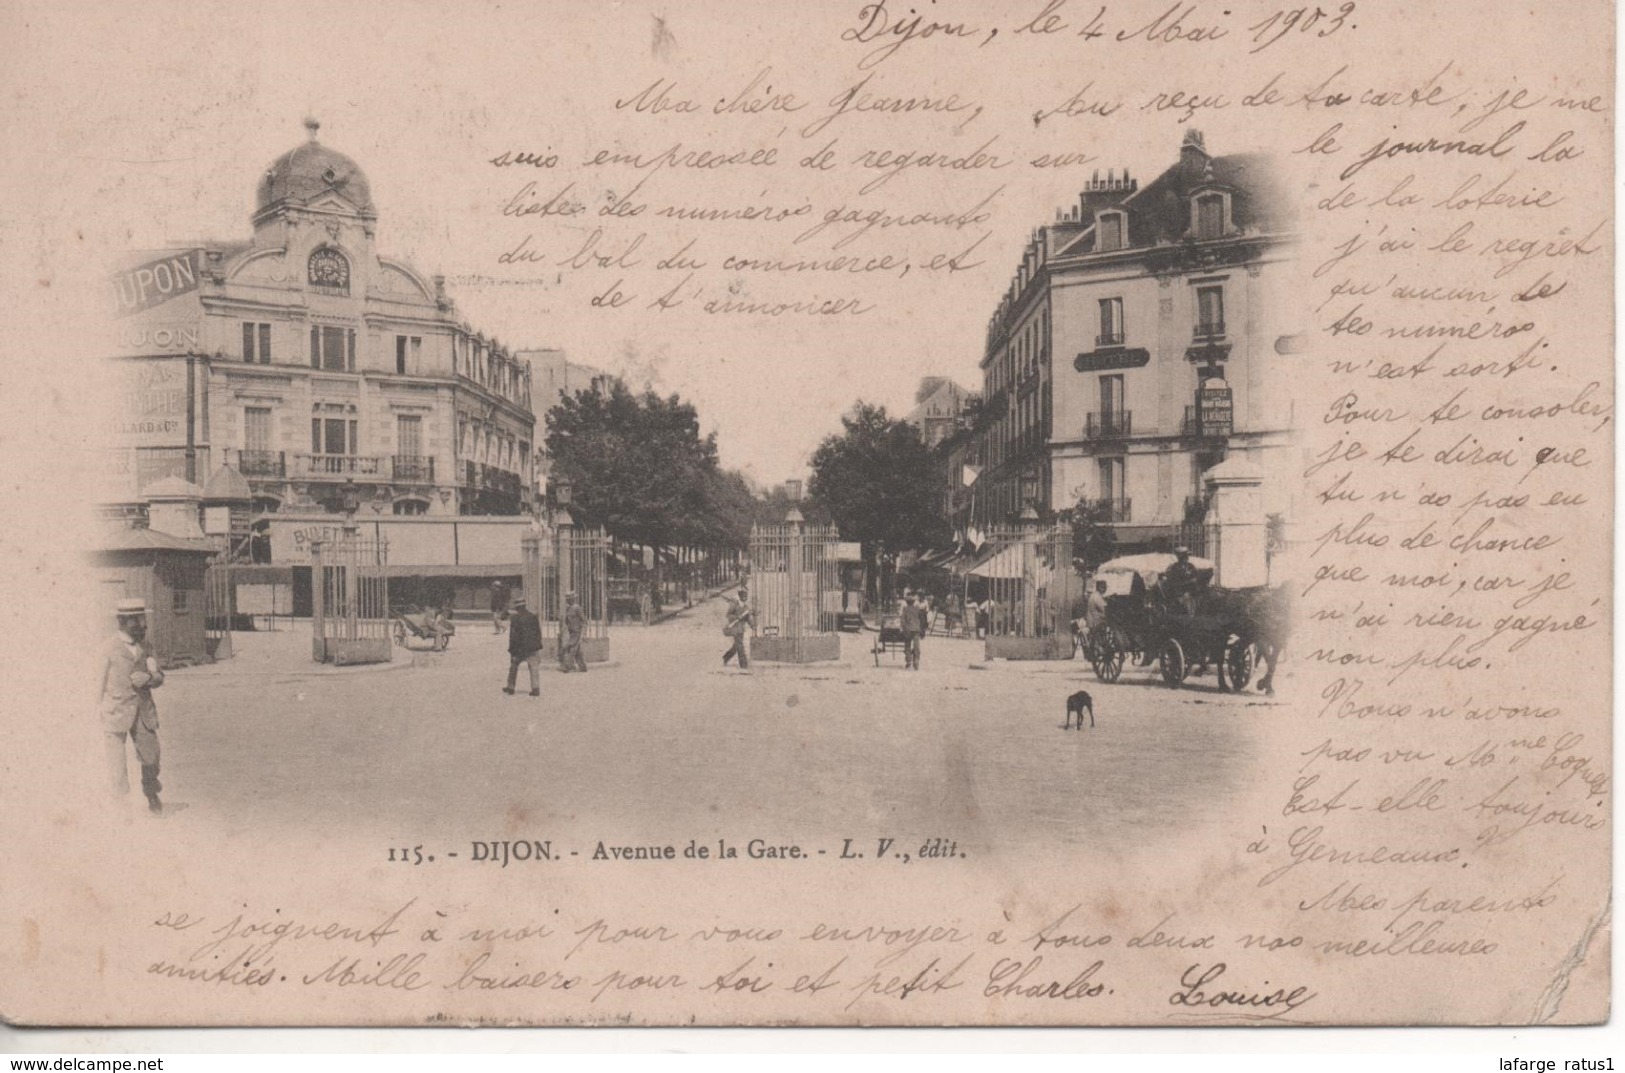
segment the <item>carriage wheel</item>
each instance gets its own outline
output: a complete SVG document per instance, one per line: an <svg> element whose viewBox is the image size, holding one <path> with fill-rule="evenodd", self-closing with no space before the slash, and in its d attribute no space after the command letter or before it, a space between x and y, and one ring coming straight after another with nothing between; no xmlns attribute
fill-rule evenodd
<svg viewBox="0 0 1625 1073"><path fill-rule="evenodd" d="M1171 638L1166 641L1161 653L1161 672L1164 680L1168 685L1176 687L1181 685L1189 669L1183 648L1177 640Z"/></svg>
<svg viewBox="0 0 1625 1073"><path fill-rule="evenodd" d="M406 633L404 625L398 620L394 624L393 631L395 644L405 647L406 642Z"/></svg>
<svg viewBox="0 0 1625 1073"><path fill-rule="evenodd" d="M1096 640L1091 639L1089 657L1098 679L1104 683L1113 683L1119 679L1124 665L1125 652L1115 644L1115 638L1108 634Z"/></svg>
<svg viewBox="0 0 1625 1073"><path fill-rule="evenodd" d="M1256 657L1253 644L1249 642L1239 642L1228 647L1224 663L1224 670L1228 671L1230 687L1233 691L1239 692L1246 688L1250 681L1256 665ZM1224 676L1221 672L1221 685Z"/></svg>

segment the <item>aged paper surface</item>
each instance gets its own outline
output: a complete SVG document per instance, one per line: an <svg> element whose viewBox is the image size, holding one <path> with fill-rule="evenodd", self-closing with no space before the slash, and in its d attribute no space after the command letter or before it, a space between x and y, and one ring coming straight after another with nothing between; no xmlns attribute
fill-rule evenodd
<svg viewBox="0 0 1625 1073"><path fill-rule="evenodd" d="M1611 788L1612 255L1613 11L1609 4L1130 2L928 4L6 5L5 154L7 583L15 623L6 698L0 1014L19 1024L1571 1024L1608 1017ZM824 661L793 663L760 621L749 674L718 667L726 609L714 598L656 624L616 621L586 676L543 675L540 698L502 694L508 643L466 614L444 654L398 644L386 669L314 663L310 612L233 634L233 657L171 670L133 729L162 742L162 814L107 792L106 678L113 635L108 476L141 485L166 444L238 470L294 520L265 520L270 572L355 523L504 513L545 438L541 355L530 360L534 440L501 432L506 354L563 351L571 362L692 402L724 465L764 488L813 475L812 453L859 398L906 414L922 377L954 379L998 411L912 480L939 483L955 595L991 605L926 638L911 672L886 608ZM1067 557L1007 529L1028 500L1051 518L1075 507L1121 548L1193 539L1241 604L1196 606L1155 575L1156 616L1114 620L1072 656ZM480 577L478 550L503 521L459 523L446 578ZM473 350L432 365L440 328L454 318L480 333ZM148 534L197 503L146 490ZM783 550L753 569L757 615L766 620ZM195 611L178 585L142 590L172 621ZM483 414L462 407L452 420L459 376L492 398Z"/></svg>

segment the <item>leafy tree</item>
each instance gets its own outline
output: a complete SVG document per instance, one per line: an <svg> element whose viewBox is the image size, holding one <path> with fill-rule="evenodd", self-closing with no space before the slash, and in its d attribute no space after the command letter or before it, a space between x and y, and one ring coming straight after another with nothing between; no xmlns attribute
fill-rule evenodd
<svg viewBox="0 0 1625 1073"><path fill-rule="evenodd" d="M1090 572L1116 555L1116 532L1108 523L1111 517L1110 506L1085 497L1069 512L1073 530L1073 557L1085 572Z"/></svg>
<svg viewBox="0 0 1625 1073"><path fill-rule="evenodd" d="M946 524L935 511L937 491L931 478L933 460L916 427L889 416L884 408L859 401L842 419L843 433L826 437L813 456L809 491L812 502L828 512L844 539L860 541L871 570L877 566L877 554L882 544L888 553L939 546L949 538Z"/></svg>
<svg viewBox="0 0 1625 1073"><path fill-rule="evenodd" d="M713 512L728 502L720 492L715 434L701 435L696 410L676 395L662 396L649 389L636 395L617 379L563 399L548 415L547 449L553 460L553 479L572 481L575 491L573 510L583 522L600 525L618 538L656 548L714 543L730 530Z"/></svg>

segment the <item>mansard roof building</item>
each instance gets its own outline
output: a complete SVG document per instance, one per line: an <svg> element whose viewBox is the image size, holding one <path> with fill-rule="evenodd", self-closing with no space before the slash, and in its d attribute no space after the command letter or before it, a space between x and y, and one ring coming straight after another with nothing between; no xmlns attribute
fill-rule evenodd
<svg viewBox="0 0 1625 1073"><path fill-rule="evenodd" d="M1076 203L1034 231L1012 280L989 321L982 361L985 428L966 446L966 462L978 476L949 492L950 518L961 531L1009 522L1029 504L1041 513L1083 506L1095 520L1117 528L1122 545L1177 539L1180 529L1201 519L1205 475L1227 457L1265 473L1266 509L1289 515L1296 484L1285 478L1295 417L1287 387L1298 337L1288 278L1291 234L1286 197L1261 155L1212 156L1198 131L1189 131L1176 162L1145 186L1114 169L1088 183Z"/></svg>
<svg viewBox="0 0 1625 1073"><path fill-rule="evenodd" d="M520 514L533 503L536 430L529 365L500 342L467 326L439 276L430 277L375 246L378 215L367 176L353 159L319 142L313 119L307 141L277 158L259 177L250 238L150 251L136 257L113 278L114 356L121 358L127 384L111 474L115 485L109 498L136 502L144 486L171 474L202 484L223 464L248 480L257 512L339 512L359 501L363 512L386 514Z"/></svg>

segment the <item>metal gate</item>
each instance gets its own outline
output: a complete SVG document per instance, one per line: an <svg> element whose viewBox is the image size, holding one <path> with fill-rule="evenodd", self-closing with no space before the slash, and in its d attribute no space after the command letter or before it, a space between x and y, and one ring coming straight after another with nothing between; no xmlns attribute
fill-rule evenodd
<svg viewBox="0 0 1625 1073"><path fill-rule="evenodd" d="M236 611L235 590L231 563L226 562L213 562L205 570L205 619L206 641L210 656L216 659L229 658L232 654L231 634L235 626Z"/></svg>
<svg viewBox="0 0 1625 1073"><path fill-rule="evenodd" d="M1071 526L1059 525L1047 528L1034 525L993 530L989 535L988 549L968 574L968 600L980 603L977 625L985 630L987 658L1044 659L1071 658L1073 648L1069 625L1084 591L1081 577L1073 562L1074 533Z"/></svg>
<svg viewBox="0 0 1625 1073"><path fill-rule="evenodd" d="M833 526L807 526L796 519L779 526L753 526L750 544L750 598L758 631L751 641L751 659L800 663L839 658L838 628L841 599L839 568L839 535Z"/></svg>
<svg viewBox="0 0 1625 1073"><path fill-rule="evenodd" d="M540 618L545 652L556 655L566 603L565 596L574 591L584 613L583 656L589 662L607 662L609 651L609 618L608 537L602 529L561 525L549 536L528 536L522 539L524 562L523 587L528 606Z"/></svg>
<svg viewBox="0 0 1625 1073"><path fill-rule="evenodd" d="M387 580L387 540L345 534L336 540L311 543L313 660L341 664L387 662L392 659L391 625Z"/></svg>

